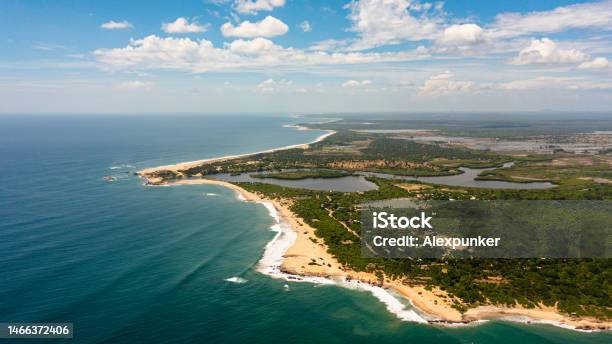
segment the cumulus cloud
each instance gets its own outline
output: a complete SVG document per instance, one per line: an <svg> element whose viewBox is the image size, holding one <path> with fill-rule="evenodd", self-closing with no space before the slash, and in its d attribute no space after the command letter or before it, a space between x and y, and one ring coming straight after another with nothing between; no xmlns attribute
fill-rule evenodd
<svg viewBox="0 0 612 344"><path fill-rule="evenodd" d="M199 73L211 71L268 68L293 68L297 67L304 68L315 65L361 64L418 60L429 57L427 50L418 48L413 50L380 53L376 52L329 53L321 51L310 52L293 48L288 48L277 45L266 39L240 40L225 44L222 48L216 47L207 39L195 40L188 38L167 37L163 38L151 34L143 39L133 40L124 48L104 49L97 49L92 53L103 68L111 70L139 70L166 69L181 70Z"/></svg>
<svg viewBox="0 0 612 344"><path fill-rule="evenodd" d="M114 21L112 20L101 24L100 28L111 30L126 29L133 28L133 26L130 22L123 20L125 21Z"/></svg>
<svg viewBox="0 0 612 344"><path fill-rule="evenodd" d="M174 22L162 24L162 30L167 33L193 33L204 32L208 29L206 25L202 25L194 21L190 23L188 19L183 17L178 17Z"/></svg>
<svg viewBox="0 0 612 344"><path fill-rule="evenodd" d="M347 18L353 23L350 30L358 33L359 39L352 44L351 50L362 50L390 44L398 44L404 41L417 41L425 39L434 39L439 33L443 18L437 13L442 9L439 5L432 10L432 5L406 0L360 0L352 2L346 6L351 11Z"/></svg>
<svg viewBox="0 0 612 344"><path fill-rule="evenodd" d="M612 0L558 7L551 10L523 13L500 13L491 24L484 26L471 23L448 25L448 18L443 11L441 2L434 4L408 0L355 0L345 6L350 12L347 18L351 23L350 31L356 32L358 37L345 46L338 49L358 51L410 41L430 40L436 43L434 50L439 53L461 52L471 54L475 52L475 46L480 45L479 52L506 52L516 49L510 39L541 33L555 33L575 29L591 29L610 30L612 26ZM572 57L562 54L563 59Z"/></svg>
<svg viewBox="0 0 612 344"><path fill-rule="evenodd" d="M359 80L361 81L355 80L348 80L342 84L342 87L347 88L354 88L366 86L372 84L372 81L370 80Z"/></svg>
<svg viewBox="0 0 612 344"><path fill-rule="evenodd" d="M255 14L260 11L271 11L277 7L283 7L285 4L285 0L236 0L234 4L234 9L238 12L242 14Z"/></svg>
<svg viewBox="0 0 612 344"><path fill-rule="evenodd" d="M504 90L528 90L535 89L548 88L551 86L557 85L561 82L567 81L565 78L545 77L538 77L536 78L520 80L515 80L508 82L500 83L496 85L496 88Z"/></svg>
<svg viewBox="0 0 612 344"><path fill-rule="evenodd" d="M263 81L256 86L256 91L262 93L274 93L278 92L282 90L286 90L287 87L292 85L294 82L287 80L283 79L276 81L273 79L268 79Z"/></svg>
<svg viewBox="0 0 612 344"><path fill-rule="evenodd" d="M578 69L599 71L611 69L612 66L606 57L599 57L589 61L588 61L581 63L578 67Z"/></svg>
<svg viewBox="0 0 612 344"><path fill-rule="evenodd" d="M564 31L570 29L600 28L609 29L612 25L612 0L608 0L599 2L578 4L568 6L558 7L552 10L546 11L533 12L524 14L516 13L504 13L497 15L495 21L490 27L491 35L497 37L513 37L536 33L552 33Z"/></svg>
<svg viewBox="0 0 612 344"><path fill-rule="evenodd" d="M272 41L264 38L259 37L252 40L247 40L239 39L225 45L231 52L239 54L252 55L262 54L268 52L283 50L280 46L275 45Z"/></svg>
<svg viewBox="0 0 612 344"><path fill-rule="evenodd" d="M130 81L122 82L119 86L119 88L124 89L145 89L150 88L151 84L152 83L135 80L136 81Z"/></svg>
<svg viewBox="0 0 612 344"><path fill-rule="evenodd" d="M221 26L221 31L224 36L247 37L273 37L282 35L288 32L288 26L280 20L272 16L268 16L259 22L255 22L245 21L236 26L229 22L226 23Z"/></svg>
<svg viewBox="0 0 612 344"><path fill-rule="evenodd" d="M313 29L312 28L310 24L309 21L305 20L300 23L300 29L304 32L309 32Z"/></svg>
<svg viewBox="0 0 612 344"><path fill-rule="evenodd" d="M471 45L481 43L484 41L484 30L479 26L475 24L462 24L458 25L453 25L446 28L438 40L438 43L446 45Z"/></svg>
<svg viewBox="0 0 612 344"><path fill-rule="evenodd" d="M517 64L521 65L526 64L540 64L544 63L548 64L555 63L575 63L585 61L588 57L588 55L576 49L563 49L555 42L547 38L546 38L532 40L529 46L521 50L516 58L510 61L513 64Z"/></svg>
<svg viewBox="0 0 612 344"><path fill-rule="evenodd" d="M452 73L446 71L446 72L429 77L424 83L422 87L420 87L419 92L420 95L442 95L450 93L459 92L465 92L470 91L474 89L474 84L470 81L466 81L454 80Z"/></svg>

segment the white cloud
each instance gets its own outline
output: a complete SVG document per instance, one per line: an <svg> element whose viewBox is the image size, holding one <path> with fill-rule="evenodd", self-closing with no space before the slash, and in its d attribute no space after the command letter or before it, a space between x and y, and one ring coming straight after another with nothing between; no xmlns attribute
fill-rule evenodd
<svg viewBox="0 0 612 344"><path fill-rule="evenodd" d="M183 17L178 17L174 22L168 23L162 23L162 30L167 33L192 33L205 32L207 29L207 25L202 25L194 21L190 23L189 20Z"/></svg>
<svg viewBox="0 0 612 344"><path fill-rule="evenodd" d="M124 89L145 89L150 88L151 84L152 83L146 82L144 82L136 80L137 81L128 81L124 82L119 85L119 88Z"/></svg>
<svg viewBox="0 0 612 344"><path fill-rule="evenodd" d="M438 14L439 6L431 13L431 5L422 4L408 0L360 0L352 2L346 6L351 10L348 18L352 24L351 31L358 32L359 38L351 47L352 50L362 50L390 44L398 44L404 41L417 41L425 39L434 39L439 33L442 20Z"/></svg>
<svg viewBox="0 0 612 344"><path fill-rule="evenodd" d="M497 37L512 37L536 33L552 33L564 31L570 29L600 28L608 30L612 27L612 1L608 0L605 1L579 4L561 7L548 11L533 12L525 14L515 13L503 13L496 16L496 20L490 27L491 35Z"/></svg>
<svg viewBox="0 0 612 344"><path fill-rule="evenodd" d="M339 46L335 49L358 51L388 45L398 44L408 41L435 40L436 44L432 49L438 53L487 54L493 54L514 51L517 40L509 41L507 39L522 37L539 33L555 33L575 29L597 29L607 31L612 30L612 0L559 7L546 11L522 13L502 13L497 15L492 23L483 27L473 23L448 25L448 17L442 10L443 3L439 2L434 5L410 0L354 0L344 7L350 10L348 18L351 23L350 31L356 32L358 37L344 47ZM553 54L551 59L564 60L580 60L580 51L567 50Z"/></svg>
<svg viewBox="0 0 612 344"><path fill-rule="evenodd" d="M130 22L123 20L125 21L121 21L117 22L112 20L101 24L101 26L100 27L104 29L114 30L117 29L126 29L133 28L133 26Z"/></svg>
<svg viewBox="0 0 612 344"><path fill-rule="evenodd" d="M342 87L347 88L353 88L366 86L372 84L372 81L370 80L360 80L362 81L354 80L348 80L342 84Z"/></svg>
<svg viewBox="0 0 612 344"><path fill-rule="evenodd" d="M481 43L484 41L484 30L479 26L475 24L462 24L458 25L453 25L446 28L443 32L441 36L438 40L438 43L446 45L469 45Z"/></svg>
<svg viewBox="0 0 612 344"><path fill-rule="evenodd" d="M242 14L255 14L260 11L272 11L276 7L283 7L285 4L285 0L236 0L234 4L234 9Z"/></svg>
<svg viewBox="0 0 612 344"><path fill-rule="evenodd" d="M442 95L450 93L459 92L465 92L469 91L474 90L474 85L472 81L467 81L453 80L453 74L447 71L446 72L429 77L424 83L422 87L420 87L419 92L420 95Z"/></svg>
<svg viewBox="0 0 612 344"><path fill-rule="evenodd" d="M305 20L300 23L300 29L304 32L308 32L312 31L312 28L309 22L310 21Z"/></svg>
<svg viewBox="0 0 612 344"><path fill-rule="evenodd" d="M257 85L256 89L258 92L265 93L273 93L276 89L276 82L272 79L268 79L264 81Z"/></svg>
<svg viewBox="0 0 612 344"><path fill-rule="evenodd" d="M231 52L239 54L252 55L267 53L274 51L283 50L280 46L275 45L272 41L264 38L259 37L252 40L247 40L239 39L225 45Z"/></svg>
<svg viewBox="0 0 612 344"><path fill-rule="evenodd" d="M259 22L255 22L245 21L236 26L228 22L221 26L221 31L224 36L247 37L273 37L282 35L288 32L288 26L280 20L272 16L268 16Z"/></svg>
<svg viewBox="0 0 612 344"><path fill-rule="evenodd" d="M288 80L283 79L276 81L273 79L266 79L256 86L256 91L262 93L275 93L286 89L294 83Z"/></svg>
<svg viewBox="0 0 612 344"><path fill-rule="evenodd" d="M496 88L504 90L520 90L543 89L558 86L562 82L567 81L567 78L549 77L536 77L538 78L519 80L514 80L509 82L499 83Z"/></svg>
<svg viewBox="0 0 612 344"><path fill-rule="evenodd" d="M511 61L512 64L517 64L521 65L525 64L544 63L575 63L583 61L587 59L588 55L576 49L563 49L555 42L547 38L542 38L541 40L537 39L532 40L529 46L521 50L518 56Z"/></svg>
<svg viewBox="0 0 612 344"><path fill-rule="evenodd" d="M607 91L612 89L612 82L602 81L577 81L568 85L566 89L573 90L600 90Z"/></svg>
<svg viewBox="0 0 612 344"><path fill-rule="evenodd" d="M578 69L600 71L610 69L612 66L606 57L599 57L589 61L588 61L581 63L578 67Z"/></svg>
<svg viewBox="0 0 612 344"><path fill-rule="evenodd" d="M249 70L265 68L288 68L331 65L367 64L419 60L429 56L427 49L418 48L413 50L379 53L375 52L329 53L321 51L310 52L293 48L286 48L264 39L258 39L241 41L225 44L223 48L214 47L213 43L205 39L195 40L188 38L167 37L163 38L153 35L141 39L131 40L128 46L123 48L105 49L98 49L92 52L102 68L113 70L139 70L168 69L188 71L198 73L225 70Z"/></svg>
<svg viewBox="0 0 612 344"><path fill-rule="evenodd" d="M514 80L509 82L501 83L496 86L497 89L515 91L523 91L547 89L570 90L607 90L612 89L612 83L605 81L596 81L573 77L553 77L545 76L530 79Z"/></svg>

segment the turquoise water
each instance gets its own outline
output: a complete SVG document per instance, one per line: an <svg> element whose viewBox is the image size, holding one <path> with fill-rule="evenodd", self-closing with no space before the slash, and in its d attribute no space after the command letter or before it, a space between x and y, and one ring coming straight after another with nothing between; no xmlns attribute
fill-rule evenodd
<svg viewBox="0 0 612 344"><path fill-rule="evenodd" d="M253 270L266 244L275 234L269 230L272 222L264 206L238 201L232 191L216 186L143 187L141 181L127 173L142 167L260 150L310 141L321 133L282 128L291 118L267 116L53 116L0 116L0 322L74 322L75 338L65 342L86 343L302 343L378 342L384 343L607 343L612 337L604 333L581 333L540 325L532 326L499 322L457 329L415 324L400 321L369 293L335 287L274 280ZM103 181L105 175L118 176L115 182ZM227 282L230 277L240 277L245 283Z"/></svg>

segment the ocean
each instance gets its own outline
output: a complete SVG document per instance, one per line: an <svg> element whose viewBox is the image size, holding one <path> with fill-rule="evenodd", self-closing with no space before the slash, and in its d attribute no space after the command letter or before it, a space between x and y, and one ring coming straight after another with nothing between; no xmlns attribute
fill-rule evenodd
<svg viewBox="0 0 612 344"><path fill-rule="evenodd" d="M550 326L497 321L455 328L403 321L387 309L390 305L382 302L370 292L333 285L285 281L257 272L266 245L275 237L278 225L264 205L241 201L233 191L214 185L147 187L132 173L141 168L192 160L252 152L313 141L322 131L302 131L283 126L300 120L286 116L242 115L197 116L179 115L76 115L4 115L0 120L0 322L74 322L74 339L47 341L54 343L341 343L610 343L612 339L610 333L583 333ZM104 176L117 177L113 182L105 181Z"/></svg>

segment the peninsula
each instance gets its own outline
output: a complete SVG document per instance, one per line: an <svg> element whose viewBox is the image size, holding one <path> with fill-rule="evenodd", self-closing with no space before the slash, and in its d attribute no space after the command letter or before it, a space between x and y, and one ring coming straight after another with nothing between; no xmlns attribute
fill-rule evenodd
<svg viewBox="0 0 612 344"><path fill-rule="evenodd" d="M455 143L450 135L447 142L423 142L420 138L449 133L440 124L434 129L425 125L417 131L410 131L417 123L404 126L406 131L362 130L358 126L343 120L309 127L329 131L311 143L250 154L197 161L146 169L138 172L148 185L215 184L235 190L247 201L270 202L289 224L297 236L285 253L280 268L285 273L298 276L314 276L366 284L394 290L407 298L430 323L467 323L484 319L502 318L552 324L582 330L608 330L612 327L610 289L611 259L563 259L555 260L521 259L514 260L476 259L465 260L443 259L418 260L402 259L365 259L360 256L360 223L358 219L358 206L364 202L399 198L426 199L612 199L612 186L609 172L612 162L609 149L603 148L596 153L578 154L562 150L539 152L523 148L512 151L474 149L463 143ZM368 181L376 184L376 189L363 192L324 191L276 185L275 179L295 180L316 178L318 173L331 180L365 172ZM454 186L432 183L431 177L461 175L464 167L483 168L483 172L477 179L522 184L527 187L516 189ZM508 134L503 140L510 142L518 137L541 137L547 133L520 132ZM559 136L549 136L550 140L570 140L583 131L571 129ZM257 174L256 182L233 181L231 176ZM551 182L554 187L543 189L529 189L529 182ZM475 140L484 139L481 133L470 133ZM381 121L378 128L397 124ZM511 168L501 166L513 161ZM608 140L597 144L608 145ZM430 178L423 182L418 177Z"/></svg>

